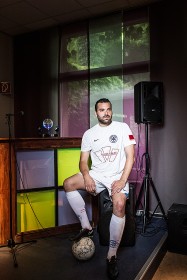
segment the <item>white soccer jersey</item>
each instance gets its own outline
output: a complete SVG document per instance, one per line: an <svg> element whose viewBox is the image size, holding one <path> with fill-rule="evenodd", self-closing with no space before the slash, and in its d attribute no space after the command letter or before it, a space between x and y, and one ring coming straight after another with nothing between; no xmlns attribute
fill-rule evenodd
<svg viewBox="0 0 187 280"><path fill-rule="evenodd" d="M108 178L112 178L119 177L123 171L125 165L126 157L124 148L129 145L136 144L135 140L129 127L126 123L117 122L113 120L110 125L106 126L101 126L98 124L91 128L85 132L82 139L81 150L83 152L90 151L91 158L92 164L91 169L102 177Z"/></svg>

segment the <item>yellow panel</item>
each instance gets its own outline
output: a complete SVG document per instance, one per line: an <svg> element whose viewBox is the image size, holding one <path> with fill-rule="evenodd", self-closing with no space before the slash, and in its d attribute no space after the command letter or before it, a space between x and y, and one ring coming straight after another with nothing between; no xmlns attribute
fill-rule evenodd
<svg viewBox="0 0 187 280"><path fill-rule="evenodd" d="M55 226L55 194L53 190L51 191L52 190L48 191L42 191L26 193L18 193L17 196L17 232L23 232L32 230L36 230L44 228L53 227Z"/></svg>
<svg viewBox="0 0 187 280"><path fill-rule="evenodd" d="M67 149L58 149L58 153L57 151L58 157L57 163L58 167L58 186L62 186L64 181L67 177L71 176L79 172L79 166L80 152L80 148L71 148Z"/></svg>

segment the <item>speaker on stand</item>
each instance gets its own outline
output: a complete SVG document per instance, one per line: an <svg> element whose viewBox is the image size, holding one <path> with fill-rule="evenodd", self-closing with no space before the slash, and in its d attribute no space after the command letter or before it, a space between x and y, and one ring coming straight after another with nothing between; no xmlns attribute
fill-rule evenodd
<svg viewBox="0 0 187 280"><path fill-rule="evenodd" d="M145 124L145 128L146 150L143 156L145 156L145 174L136 203L135 207L135 211L137 211L141 201L143 195L143 225L142 232L144 233L146 229L146 226L154 215L159 206L165 220L167 220L163 207L155 186L152 179L150 175L150 161L148 143L148 124L161 124L163 121L163 86L162 82L144 81L145 82L140 82L134 86L134 104L135 118L135 122L139 124L141 123ZM149 209L150 186L152 189L154 194L157 201L157 205L151 216Z"/></svg>

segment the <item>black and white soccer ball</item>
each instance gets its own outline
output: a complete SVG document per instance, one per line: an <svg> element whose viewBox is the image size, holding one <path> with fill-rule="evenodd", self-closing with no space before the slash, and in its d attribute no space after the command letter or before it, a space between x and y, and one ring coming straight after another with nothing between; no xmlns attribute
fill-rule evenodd
<svg viewBox="0 0 187 280"><path fill-rule="evenodd" d="M73 243L72 248L72 252L74 256L76 259L85 261L91 259L95 252L95 245L92 239L88 237L83 237L78 241Z"/></svg>

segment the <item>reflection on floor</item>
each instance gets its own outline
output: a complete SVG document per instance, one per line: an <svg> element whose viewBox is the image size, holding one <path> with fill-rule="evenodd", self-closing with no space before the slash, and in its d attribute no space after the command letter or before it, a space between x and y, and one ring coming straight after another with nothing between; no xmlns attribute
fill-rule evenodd
<svg viewBox="0 0 187 280"><path fill-rule="evenodd" d="M13 255L10 251L10 248L6 247L0 247L0 276L2 280L16 280L20 279L29 280L33 279L38 280L50 279L59 280L103 280L108 279L106 275L106 257L108 246L100 246L97 230L95 229L93 238L96 249L94 257L91 260L84 262L79 261L73 257L71 250L72 243L68 240L69 235L60 235L39 239L35 242L16 245L13 249ZM118 254L120 273L118 280L151 279L157 267L153 270L153 263L155 259L160 259L159 253L162 252L167 236L167 228L165 220L161 218L152 218L151 223L147 226L144 234L141 234L142 230L141 220L136 222L137 230L135 247L120 247ZM19 267L13 266L15 265L14 254Z"/></svg>

